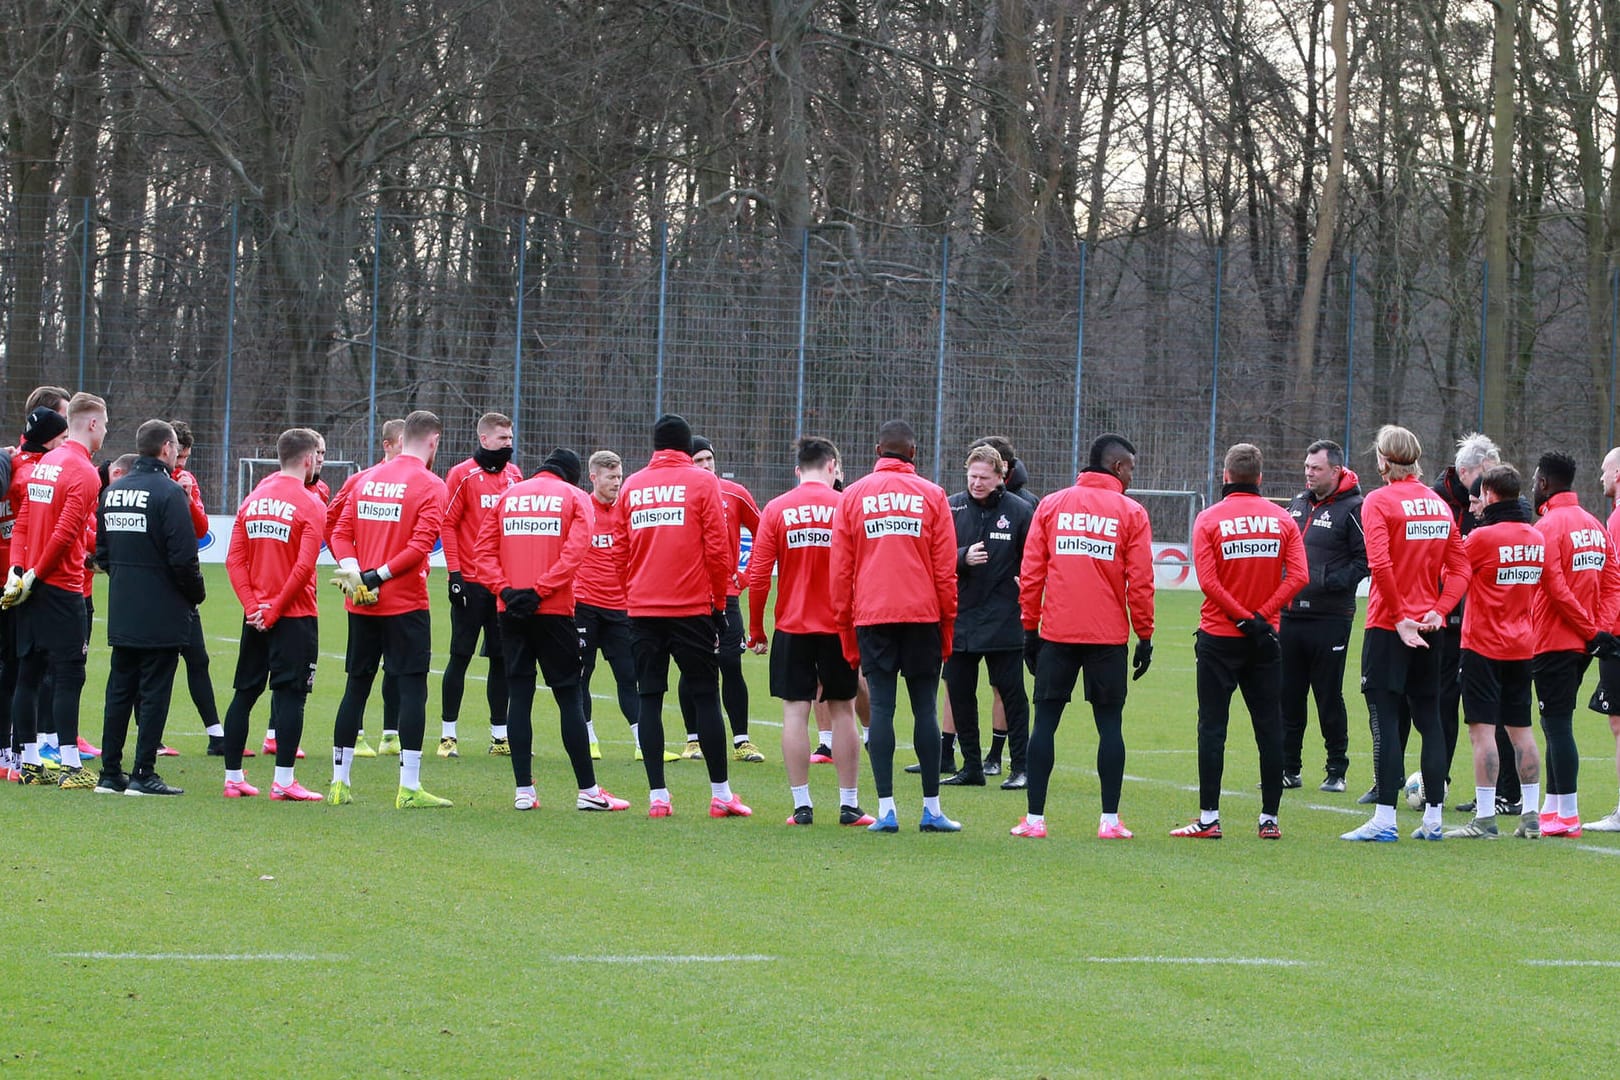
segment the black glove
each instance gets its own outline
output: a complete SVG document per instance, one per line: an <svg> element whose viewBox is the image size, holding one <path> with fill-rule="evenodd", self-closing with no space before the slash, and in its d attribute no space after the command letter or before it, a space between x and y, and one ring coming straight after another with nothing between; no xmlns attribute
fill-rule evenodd
<svg viewBox="0 0 1620 1080"><path fill-rule="evenodd" d="M1250 618L1237 621L1236 625L1238 629L1248 636L1257 640L1275 636L1277 632L1274 627L1256 612Z"/></svg>
<svg viewBox="0 0 1620 1080"><path fill-rule="evenodd" d="M467 597L463 575L458 571L449 571L448 598L453 605L465 608L467 604Z"/></svg>
<svg viewBox="0 0 1620 1080"><path fill-rule="evenodd" d="M384 580L377 571L375 569L363 571L361 577L361 582L365 587L373 592L377 591Z"/></svg>
<svg viewBox="0 0 1620 1080"><path fill-rule="evenodd" d="M1024 644L1023 648L1025 664L1031 675L1035 675L1039 655L1043 645L1037 629L1025 629L1024 634Z"/></svg>
<svg viewBox="0 0 1620 1080"><path fill-rule="evenodd" d="M1600 631L1586 644L1586 652L1592 656L1609 659L1620 657L1620 640L1608 632Z"/></svg>
<svg viewBox="0 0 1620 1080"><path fill-rule="evenodd" d="M507 613L517 617L528 617L536 614L540 603L540 596L535 589L518 589L509 587L502 590L500 596Z"/></svg>
<svg viewBox="0 0 1620 1080"><path fill-rule="evenodd" d="M1148 670L1152 662L1153 648L1151 639L1140 639L1135 648L1132 661L1133 674L1132 681L1139 680Z"/></svg>

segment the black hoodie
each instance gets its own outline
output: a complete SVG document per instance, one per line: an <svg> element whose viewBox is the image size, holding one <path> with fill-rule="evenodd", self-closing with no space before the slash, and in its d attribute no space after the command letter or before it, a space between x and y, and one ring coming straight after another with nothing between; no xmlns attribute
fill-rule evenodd
<svg viewBox="0 0 1620 1080"><path fill-rule="evenodd" d="M1289 618L1351 618L1355 615L1357 586L1369 571L1361 520L1362 493L1356 472L1347 468L1342 473L1338 487L1318 502L1308 489L1292 499L1287 511L1301 530L1309 567L1309 581L1283 612Z"/></svg>

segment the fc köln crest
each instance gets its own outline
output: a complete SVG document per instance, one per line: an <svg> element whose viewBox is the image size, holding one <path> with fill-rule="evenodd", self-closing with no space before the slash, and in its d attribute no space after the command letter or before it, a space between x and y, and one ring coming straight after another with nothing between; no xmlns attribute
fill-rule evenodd
<svg viewBox="0 0 1620 1080"><path fill-rule="evenodd" d="M1010 525L1010 521L1004 514L997 519L996 526L999 529L1007 529Z"/></svg>

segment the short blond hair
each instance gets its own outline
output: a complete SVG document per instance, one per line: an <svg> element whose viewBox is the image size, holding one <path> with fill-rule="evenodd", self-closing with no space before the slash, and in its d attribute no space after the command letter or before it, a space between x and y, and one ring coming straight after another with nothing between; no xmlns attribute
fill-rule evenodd
<svg viewBox="0 0 1620 1080"><path fill-rule="evenodd" d="M999 452L992 446L985 444L976 446L970 450L964 463L964 468L970 468L975 462L983 462L991 465L998 476L1006 476L1007 464Z"/></svg>
<svg viewBox="0 0 1620 1080"><path fill-rule="evenodd" d="M65 415L71 426L76 419L93 414L99 415L104 418L107 416L107 406L105 400L97 396L83 392L74 394L67 404Z"/></svg>
<svg viewBox="0 0 1620 1080"><path fill-rule="evenodd" d="M1409 429L1393 424L1385 424L1378 431L1374 445L1375 452L1383 457L1387 464L1386 476L1393 480L1422 475L1418 463L1423 449L1418 437Z"/></svg>
<svg viewBox="0 0 1620 1080"><path fill-rule="evenodd" d="M513 422L510 417L500 413L491 411L480 416L477 425L477 432L480 436L494 433L502 429L509 429L513 427Z"/></svg>
<svg viewBox="0 0 1620 1080"><path fill-rule="evenodd" d="M1263 467L1263 455L1258 447L1250 443L1238 443L1230 447L1224 457L1223 468L1231 482L1251 484L1258 482L1262 475Z"/></svg>
<svg viewBox="0 0 1620 1080"><path fill-rule="evenodd" d="M383 425L381 431L381 438L384 443L396 443L401 440L405 426L405 420L396 418L386 421Z"/></svg>
<svg viewBox="0 0 1620 1080"><path fill-rule="evenodd" d="M588 460L588 471L594 473L600 470L615 468L622 468L622 459L618 454L610 450L603 449L592 453Z"/></svg>

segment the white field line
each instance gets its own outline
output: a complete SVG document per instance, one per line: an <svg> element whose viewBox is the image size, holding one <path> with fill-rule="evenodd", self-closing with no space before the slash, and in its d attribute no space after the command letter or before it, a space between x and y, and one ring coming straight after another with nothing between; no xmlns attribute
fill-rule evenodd
<svg viewBox="0 0 1620 1080"><path fill-rule="evenodd" d="M555 963L590 963L628 965L691 964L720 963L758 963L775 961L777 957L755 954L704 955L652 954L598 955L582 954L578 955L557 955L546 958Z"/></svg>
<svg viewBox="0 0 1620 1080"><path fill-rule="evenodd" d="M1526 966L1561 968L1620 968L1620 960L1575 960L1553 959L1525 959L1520 962Z"/></svg>
<svg viewBox="0 0 1620 1080"><path fill-rule="evenodd" d="M1602 846L1585 844L1568 845L1578 850L1610 856L1620 855L1620 848Z"/></svg>
<svg viewBox="0 0 1620 1080"><path fill-rule="evenodd" d="M227 953L137 952L84 951L59 953L61 958L99 960L174 961L218 962L251 962L258 961L281 962L336 962L347 960L346 956L337 954L281 953Z"/></svg>
<svg viewBox="0 0 1620 1080"><path fill-rule="evenodd" d="M1147 964L1205 966L1301 967L1309 965L1307 961L1283 958L1261 957L1176 957L1154 956L1114 957L1091 956L1084 958L1083 962L1099 964Z"/></svg>

